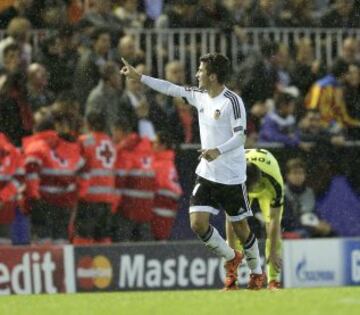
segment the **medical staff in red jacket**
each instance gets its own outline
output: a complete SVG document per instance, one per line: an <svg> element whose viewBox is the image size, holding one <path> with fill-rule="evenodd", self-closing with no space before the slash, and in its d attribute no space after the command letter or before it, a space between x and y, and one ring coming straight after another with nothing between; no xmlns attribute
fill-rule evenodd
<svg viewBox="0 0 360 315"><path fill-rule="evenodd" d="M182 191L181 187L178 181L178 176L175 164L175 153L172 147L172 141L170 135L164 132L158 132L153 145L154 153L154 160L153 167L155 171L155 175L156 189L153 210L154 215L151 224L152 234L156 240L166 240L170 238L171 231L177 214L179 198L181 197Z"/></svg>

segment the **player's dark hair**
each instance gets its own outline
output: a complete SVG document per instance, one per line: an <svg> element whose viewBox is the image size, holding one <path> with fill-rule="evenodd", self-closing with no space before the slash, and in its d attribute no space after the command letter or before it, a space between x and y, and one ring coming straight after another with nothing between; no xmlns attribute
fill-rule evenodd
<svg viewBox="0 0 360 315"><path fill-rule="evenodd" d="M256 182L260 180L261 176L261 172L260 170L255 164L248 162L247 164L246 173L247 177L246 182L246 184L248 188L253 186Z"/></svg>
<svg viewBox="0 0 360 315"><path fill-rule="evenodd" d="M130 133L133 131L133 127L129 120L130 119L126 119L123 117L121 118L119 118L112 123L112 126L113 128L121 130L126 133Z"/></svg>
<svg viewBox="0 0 360 315"><path fill-rule="evenodd" d="M299 158L295 158L288 160L286 163L286 172L287 174L296 169L304 169L302 170L306 171L306 166L303 160Z"/></svg>
<svg viewBox="0 0 360 315"><path fill-rule="evenodd" d="M210 53L205 55L200 58L200 62L204 63L208 74L215 74L217 77L217 79L220 84L224 84L227 80L229 76L231 71L230 67L230 63L229 59L225 56L219 53Z"/></svg>
<svg viewBox="0 0 360 315"><path fill-rule="evenodd" d="M92 130L98 132L105 132L106 130L106 115L104 112L98 111L91 111L87 113L85 119L91 129Z"/></svg>
<svg viewBox="0 0 360 315"><path fill-rule="evenodd" d="M163 145L168 149L172 149L174 145L174 143L172 135L169 133L164 131L161 131L157 132L157 135L159 143Z"/></svg>

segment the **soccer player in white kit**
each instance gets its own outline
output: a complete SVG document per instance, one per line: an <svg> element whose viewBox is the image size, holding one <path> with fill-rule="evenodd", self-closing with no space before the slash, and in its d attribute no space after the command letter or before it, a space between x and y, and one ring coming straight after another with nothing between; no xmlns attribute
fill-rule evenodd
<svg viewBox="0 0 360 315"><path fill-rule="evenodd" d="M251 271L250 280L248 284L249 289L261 289L265 283L266 275L262 272L257 240L250 229L246 218L252 215L245 186L246 174L246 164L244 147L246 128L246 114L244 105L241 98L225 86L225 82L230 72L230 63L227 57L217 52L200 57L200 63L196 76L199 82L199 88L179 86L166 81L140 74L125 60L121 73L133 80L140 81L158 92L175 97L182 97L190 104L197 108L199 119L201 146L200 162L196 170L197 178L190 201L190 218L191 228L211 251L225 259L225 268L226 272L225 285L226 290L237 289L237 270L244 256ZM242 253L231 248L215 228L210 223L210 214L218 214L219 210L224 210L243 246L244 252Z"/></svg>

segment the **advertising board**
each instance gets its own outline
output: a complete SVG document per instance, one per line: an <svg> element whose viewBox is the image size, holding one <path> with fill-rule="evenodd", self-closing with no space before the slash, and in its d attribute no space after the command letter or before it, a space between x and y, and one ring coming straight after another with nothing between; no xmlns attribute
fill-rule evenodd
<svg viewBox="0 0 360 315"><path fill-rule="evenodd" d="M293 287L324 287L339 286L344 283L343 260L343 241L339 239L315 239L310 240L298 240L284 241L283 262L284 260L284 287L288 288Z"/></svg>
<svg viewBox="0 0 360 315"><path fill-rule="evenodd" d="M76 288L78 292L101 291L136 290L202 289L223 288L224 274L223 261L210 252L200 242L171 242L166 244L152 243L115 245L107 247L102 246L94 247L75 247L75 268ZM250 272L244 262L239 271L239 285L246 286Z"/></svg>
<svg viewBox="0 0 360 315"><path fill-rule="evenodd" d="M19 294L35 294L46 293L50 294L73 291L71 286L73 275L71 275L71 260L72 250L71 246L42 246L12 247L2 247L0 251L0 295ZM65 270L65 266L69 267L68 270Z"/></svg>

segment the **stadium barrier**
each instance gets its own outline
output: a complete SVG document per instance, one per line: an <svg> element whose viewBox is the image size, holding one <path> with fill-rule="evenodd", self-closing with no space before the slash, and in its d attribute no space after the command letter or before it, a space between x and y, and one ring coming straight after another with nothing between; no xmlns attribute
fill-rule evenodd
<svg viewBox="0 0 360 315"><path fill-rule="evenodd" d="M222 289L224 276L223 261L211 253L198 241L187 242L168 242L130 243L105 246L74 246L70 245L54 246L1 247L0 254L0 295L21 294L50 294L63 293L160 290L211 289ZM299 287L313 287L355 285L360 285L360 238L354 239L294 240L284 241L284 284L286 288ZM244 262L239 269L239 285L244 288L248 282L249 270ZM260 251L264 253L264 242L260 242ZM264 259L262 254L262 263Z"/></svg>
<svg viewBox="0 0 360 315"><path fill-rule="evenodd" d="M189 65L191 70L191 78L195 78L199 56L209 52L219 51L229 56L231 58L235 71L239 70L242 61L242 57L247 55L254 50L258 50L261 42L268 39L275 40L293 49L298 40L303 37L309 38L313 43L316 58L324 61L327 66L331 65L333 60L339 55L343 41L347 36L352 36L360 40L360 29L304 28L287 28L271 27L269 28L243 28L242 36L238 37L237 33L227 30L226 31L214 28L202 29L183 29L179 28L173 29L126 29L126 32L134 36L136 47L144 50L147 68L153 73L163 77L166 62L171 60L178 59L183 63ZM50 36L56 35L56 32L49 30L32 30L30 38L34 51L34 56L38 53L43 40ZM5 30L0 30L0 39L7 35Z"/></svg>
<svg viewBox="0 0 360 315"><path fill-rule="evenodd" d="M350 238L348 239L328 239L284 241L284 251L283 255L284 259L284 288L313 287L329 287L355 285L360 285L360 238Z"/></svg>
<svg viewBox="0 0 360 315"><path fill-rule="evenodd" d="M222 288L224 276L223 261L211 253L199 241L190 241L188 242L172 242L164 243L158 242L138 243L104 246L74 246L70 245L54 246L1 247L0 254L0 295L21 294L44 294L87 292L131 291L142 290L207 289ZM245 263L239 268L239 284L244 287L250 275Z"/></svg>

